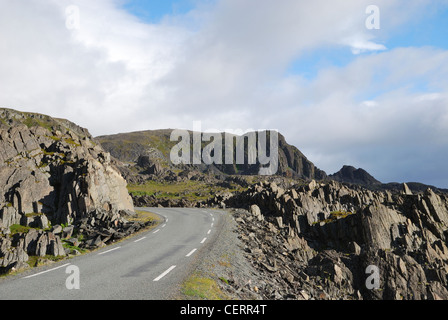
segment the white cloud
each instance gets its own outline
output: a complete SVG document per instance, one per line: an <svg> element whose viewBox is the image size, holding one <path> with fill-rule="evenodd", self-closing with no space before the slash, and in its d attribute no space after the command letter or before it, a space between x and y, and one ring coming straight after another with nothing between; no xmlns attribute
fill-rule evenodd
<svg viewBox="0 0 448 320"><path fill-rule="evenodd" d="M374 51L383 51L387 49L386 46L369 41L356 41L352 43L351 44L351 50L353 54L357 55L365 52Z"/></svg>
<svg viewBox="0 0 448 320"><path fill-rule="evenodd" d="M436 140L438 147L448 145L447 78L448 52L433 48L408 48L389 50L386 46L388 35L408 23L420 13L425 4L418 0L378 0L376 4L381 10L381 30L365 29L365 9L371 2L362 0L310 1L285 0L281 1L257 0L255 9L253 1L225 0L202 6L184 15L164 18L160 24L146 24L121 9L122 0L31 0L26 2L0 0L0 105L67 118L87 128L95 135L156 128L191 127L194 120L202 120L203 127L223 129L270 128L278 129L320 167L330 173L344 164L368 164L378 172L389 172L385 162L364 156L374 149L390 162L397 161L393 150L411 150ZM356 55L350 64L320 70L312 80L306 80L299 75L285 76L289 63L322 48L346 48ZM65 10L70 5L78 6L80 14L80 29L67 30ZM415 154L414 164L427 159Z"/></svg>

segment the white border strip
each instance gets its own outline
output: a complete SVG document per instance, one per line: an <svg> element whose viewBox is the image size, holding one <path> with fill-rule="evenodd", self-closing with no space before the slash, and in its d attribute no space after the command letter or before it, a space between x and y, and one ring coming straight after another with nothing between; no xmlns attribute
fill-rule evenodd
<svg viewBox="0 0 448 320"><path fill-rule="evenodd" d="M187 257L190 257L193 253L197 251L196 247L195 249L194 249L189 253L185 256Z"/></svg>
<svg viewBox="0 0 448 320"><path fill-rule="evenodd" d="M62 266L56 267L55 268L40 272L41 273L36 273L36 274L24 277L23 279L27 279L30 278L46 273L57 270L58 269L65 267L71 264L69 263L63 265Z"/></svg>
<svg viewBox="0 0 448 320"><path fill-rule="evenodd" d="M114 248L104 252L98 253L98 255L102 255L119 249L122 247L117 247L115 248Z"/></svg>
<svg viewBox="0 0 448 320"><path fill-rule="evenodd" d="M134 243L140 242L141 241L147 238L145 237L143 237L139 239L134 241Z"/></svg>

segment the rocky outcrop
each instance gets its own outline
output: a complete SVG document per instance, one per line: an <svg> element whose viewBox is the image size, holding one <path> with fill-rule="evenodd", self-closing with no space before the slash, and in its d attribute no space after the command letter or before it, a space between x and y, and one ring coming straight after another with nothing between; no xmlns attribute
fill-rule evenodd
<svg viewBox="0 0 448 320"><path fill-rule="evenodd" d="M105 246L116 241L118 241L153 224L155 222L131 222L126 219L126 217L119 213L98 209L88 217L81 218L75 222L74 227L78 234L82 235L86 240L78 244L79 247L89 249L93 249Z"/></svg>
<svg viewBox="0 0 448 320"><path fill-rule="evenodd" d="M248 164L247 157L248 152L247 143L244 148L244 152L246 161L242 164L228 164L225 160L225 154L223 154L222 164L178 165L174 167L170 160L170 151L178 142L170 141L170 137L172 130L160 130L146 131L127 133L98 137L96 138L111 155L124 163L131 163L131 167L136 169L129 171L126 167L121 170L126 173L128 181L137 181L136 172L140 175L143 174L152 174L157 176L165 175L168 180L174 169L178 169L204 172L208 172L212 171L216 174L227 175L257 175L261 166L259 163L255 164ZM278 168L277 175L296 178L311 179L321 180L327 177L326 173L318 168L309 160L305 156L302 152L295 147L287 143L284 136L280 134L278 136ZM223 132L221 133L223 145L226 140ZM233 143L234 153L236 153L235 148L236 142Z"/></svg>
<svg viewBox="0 0 448 320"><path fill-rule="evenodd" d="M61 249L61 239L59 235L49 232L52 225L74 226L83 219L95 218L101 213L116 214L124 217L133 213L133 202L126 189L127 183L111 163L110 156L102 147L93 141L88 131L77 126L66 120L54 119L44 115L24 113L8 109L0 109L0 239L3 239L0 257L5 271L26 259L21 250L30 255L66 255L65 251ZM19 225L25 228L17 233L13 227ZM38 229L41 233L36 233L32 228ZM32 241L24 241L31 237ZM9 241L12 236L15 240ZM15 255L17 259L10 258Z"/></svg>
<svg viewBox="0 0 448 320"><path fill-rule="evenodd" d="M361 168L357 169L352 166L345 165L342 169L337 172L333 174L328 176L331 179L339 182L343 182L352 184L356 184L364 186L374 186L381 185L381 182L377 180L365 170Z"/></svg>
<svg viewBox="0 0 448 320"><path fill-rule="evenodd" d="M237 207L235 215L249 260L259 271L262 285L258 287L260 296L269 299L448 299L448 248L446 244L448 233L448 197L429 189L423 193L415 194L383 192L374 192L360 187L352 188L337 182L319 183L312 181L311 183L284 189L273 183L261 183L251 186L247 191L222 200L227 207ZM377 272L378 276L376 286L372 286L371 272Z"/></svg>

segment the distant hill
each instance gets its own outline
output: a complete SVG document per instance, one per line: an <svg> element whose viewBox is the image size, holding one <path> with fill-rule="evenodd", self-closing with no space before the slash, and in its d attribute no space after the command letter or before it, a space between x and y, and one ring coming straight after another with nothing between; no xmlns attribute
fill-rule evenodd
<svg viewBox="0 0 448 320"><path fill-rule="evenodd" d="M344 165L342 169L328 177L336 181L354 184L358 184L364 186L368 186L381 185L381 182L377 180L365 170L361 168L357 169L352 166Z"/></svg>
<svg viewBox="0 0 448 320"><path fill-rule="evenodd" d="M140 157L149 157L149 162L157 163L166 168L173 167L169 159L170 151L178 142L169 141L172 130L166 129L164 130L155 130L125 133L97 137L96 140L114 157L120 161L130 163L138 163ZM318 168L310 161L305 156L302 152L295 147L287 143L283 135L279 134L279 162L277 175L294 178L323 180L327 177L326 173ZM177 168L192 169L203 171L212 171L217 173L228 174L251 175L257 174L261 166L258 162L252 165L245 162L245 164L236 164L234 160L234 164L216 164L208 166L204 165L182 165L176 166ZM246 160L248 152L246 146L244 150ZM224 133L221 133L224 145ZM203 148L209 143L202 143ZM222 163L225 163L224 158ZM190 135L192 138L192 131Z"/></svg>
<svg viewBox="0 0 448 320"><path fill-rule="evenodd" d="M397 192L401 192L403 189L403 183L394 182L384 183L380 182L365 170L361 168L358 169L352 166L344 165L339 171L335 173L328 176L329 179L348 184L359 185L369 189L377 191L386 190ZM448 189L444 189L440 188L434 186L416 182L406 182L406 184L412 192L417 193L425 192L429 188L436 192L447 193Z"/></svg>

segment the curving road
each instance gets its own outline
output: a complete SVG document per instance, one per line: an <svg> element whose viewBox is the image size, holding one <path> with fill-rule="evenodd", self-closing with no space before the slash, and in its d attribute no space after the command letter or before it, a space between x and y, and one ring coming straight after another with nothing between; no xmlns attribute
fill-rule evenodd
<svg viewBox="0 0 448 320"><path fill-rule="evenodd" d="M0 300L7 300L159 300L170 299L179 287L180 283L189 273L193 264L193 260L209 250L207 244L212 242L218 234L220 219L223 213L217 210L203 209L168 208L142 208L161 215L164 220L157 228L121 242L93 252L44 267L31 270L0 280Z"/></svg>

